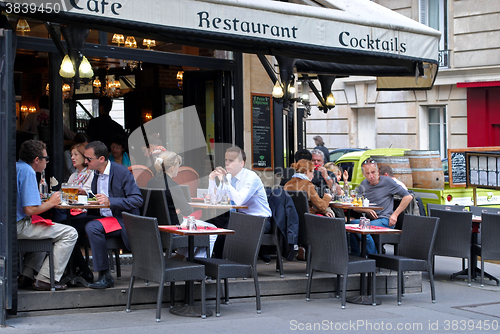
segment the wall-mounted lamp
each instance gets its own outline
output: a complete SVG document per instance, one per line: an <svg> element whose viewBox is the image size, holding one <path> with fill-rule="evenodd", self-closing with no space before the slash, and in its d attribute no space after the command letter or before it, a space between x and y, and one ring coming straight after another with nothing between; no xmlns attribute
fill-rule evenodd
<svg viewBox="0 0 500 334"><path fill-rule="evenodd" d="M23 113L27 113L28 111L28 107L26 105L22 105L20 108L20 111Z"/></svg>
<svg viewBox="0 0 500 334"><path fill-rule="evenodd" d="M137 43L134 37L132 36L128 36L125 41L125 47L130 48L137 48Z"/></svg>
<svg viewBox="0 0 500 334"><path fill-rule="evenodd" d="M28 110L30 114L31 113L36 113L36 111L37 111L35 106L30 106Z"/></svg>
<svg viewBox="0 0 500 334"><path fill-rule="evenodd" d="M178 81L178 85L179 89L181 89L182 91L183 85L183 77L184 71L178 71L176 77Z"/></svg>
<svg viewBox="0 0 500 334"><path fill-rule="evenodd" d="M16 26L16 31L18 31L22 32L23 37L25 34L25 32L30 32L30 27L28 23L25 19L19 19Z"/></svg>
<svg viewBox="0 0 500 334"><path fill-rule="evenodd" d="M120 34L114 34L112 38L112 43L117 43L119 48L120 44L124 44L124 35Z"/></svg>
<svg viewBox="0 0 500 334"><path fill-rule="evenodd" d="M148 50L151 50L151 46L152 47L156 46L156 41L153 39L143 39L143 46L146 46Z"/></svg>
<svg viewBox="0 0 500 334"><path fill-rule="evenodd" d="M68 83L64 83L62 87L63 97L63 99L68 99L70 96L71 91L71 87Z"/></svg>

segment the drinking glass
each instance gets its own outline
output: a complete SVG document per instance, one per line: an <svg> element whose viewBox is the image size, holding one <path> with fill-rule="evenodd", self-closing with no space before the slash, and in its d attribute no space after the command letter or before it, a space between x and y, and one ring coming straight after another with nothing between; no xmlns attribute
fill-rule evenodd
<svg viewBox="0 0 500 334"><path fill-rule="evenodd" d="M61 202L64 204L68 204L69 196L68 189L69 191L69 184L67 183L62 183L61 186Z"/></svg>
<svg viewBox="0 0 500 334"><path fill-rule="evenodd" d="M207 193L204 193L203 195L204 203L206 204L210 204L211 202L210 195L207 191Z"/></svg>
<svg viewBox="0 0 500 334"><path fill-rule="evenodd" d="M78 184L72 183L74 184L69 184L68 189L69 197L69 201L74 202L78 201L77 200L78 192L79 187Z"/></svg>

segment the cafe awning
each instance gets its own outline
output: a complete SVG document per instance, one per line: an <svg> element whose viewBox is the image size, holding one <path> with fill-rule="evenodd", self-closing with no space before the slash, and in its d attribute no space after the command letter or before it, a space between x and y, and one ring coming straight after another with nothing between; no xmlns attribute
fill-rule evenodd
<svg viewBox="0 0 500 334"><path fill-rule="evenodd" d="M161 0L72 0L55 2L51 14L46 10L28 11L22 15L70 25L90 26L109 31L125 31L182 44L192 45L257 54L275 55L337 64L346 73L354 68L376 68L376 72L383 74L385 68L405 69L407 76L425 76L421 69L428 69L431 78L437 73L439 32L368 0L329 0L330 8L317 7L267 0ZM10 7L6 4L17 1L1 0L0 4L7 13Z"/></svg>

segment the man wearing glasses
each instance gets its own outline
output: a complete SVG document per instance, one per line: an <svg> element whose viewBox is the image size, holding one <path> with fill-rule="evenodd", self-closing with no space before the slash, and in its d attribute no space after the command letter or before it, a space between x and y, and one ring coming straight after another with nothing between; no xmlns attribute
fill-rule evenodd
<svg viewBox="0 0 500 334"><path fill-rule="evenodd" d="M94 270L99 272L98 280L87 287L97 289L103 289L113 287L114 283L109 266L106 242L106 236L121 236L125 245L129 246L128 239L122 217L122 212L127 212L138 215L143 202L143 198L132 174L126 167L108 160L108 150L106 145L98 140L90 143L85 147L84 154L89 169L95 172L91 188L99 204L110 206L110 208L95 210L90 210L87 217L72 219L71 223L77 230L80 236L87 235L91 246ZM80 249L75 249L73 255L77 264L84 263ZM84 278L89 276L93 278L89 268L85 266L82 270Z"/></svg>
<svg viewBox="0 0 500 334"><path fill-rule="evenodd" d="M403 212L411 201L412 197L408 192L389 177L385 176L380 176L378 167L375 161L369 158L362 163L362 171L365 178L361 183L359 187L363 191L362 195L369 199L370 203L376 203L376 205L385 208L377 213L373 210L369 210L367 213L372 225L394 228L399 214ZM357 237L351 232L351 253L354 255L360 255L360 250ZM375 254L377 253L374 241L369 234L366 239L367 243L367 254ZM399 195L402 199L400 205L394 211L394 195ZM351 223L359 223L359 220L355 220Z"/></svg>
<svg viewBox="0 0 500 334"><path fill-rule="evenodd" d="M78 237L77 231L73 227L62 224L54 224L49 220L43 219L38 215L52 208L60 203L60 192L54 192L47 201L42 204L36 177L36 172L43 172L49 160L47 155L46 146L41 140L29 140L20 145L19 160L16 164L17 180L17 239L45 239L49 238L53 240L54 267L55 281L59 283ZM50 290L50 281L49 262L44 253L38 252L28 254L25 259L23 271L19 278L21 286L26 285L33 279L33 271L39 271L32 285L37 290ZM65 290L67 285L55 283L55 290Z"/></svg>

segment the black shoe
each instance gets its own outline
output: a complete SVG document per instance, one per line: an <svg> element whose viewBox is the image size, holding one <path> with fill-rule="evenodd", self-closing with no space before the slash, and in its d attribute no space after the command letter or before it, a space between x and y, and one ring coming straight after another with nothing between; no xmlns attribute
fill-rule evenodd
<svg viewBox="0 0 500 334"><path fill-rule="evenodd" d="M18 287L19 289L23 289L32 287L33 281L34 280L30 278L21 274L18 278Z"/></svg>
<svg viewBox="0 0 500 334"><path fill-rule="evenodd" d="M266 254L260 254L258 255L260 259L266 263L269 263L271 260L270 256Z"/></svg>
<svg viewBox="0 0 500 334"><path fill-rule="evenodd" d="M114 281L112 277L101 276L95 283L92 283L88 285L89 288L98 289L104 289L114 287Z"/></svg>
<svg viewBox="0 0 500 334"><path fill-rule="evenodd" d="M94 281L94 277L93 273L89 270L87 271L83 270L81 271L80 271L76 274L79 276L89 283L93 283Z"/></svg>
<svg viewBox="0 0 500 334"><path fill-rule="evenodd" d="M38 280L35 280L32 285L35 290L42 291L50 291L51 289L50 283ZM68 289L66 284L61 284L56 282L55 285L55 291L64 290Z"/></svg>

